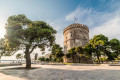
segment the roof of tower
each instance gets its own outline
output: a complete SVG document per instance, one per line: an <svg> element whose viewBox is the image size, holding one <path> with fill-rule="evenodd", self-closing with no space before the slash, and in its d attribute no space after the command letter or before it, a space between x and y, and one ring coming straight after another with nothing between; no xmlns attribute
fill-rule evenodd
<svg viewBox="0 0 120 80"><path fill-rule="evenodd" d="M63 34L66 30L73 28L79 28L77 27L81 28L84 28L88 30L89 32L89 29L86 25L77 23L73 23L75 24L72 24L67 27L63 30Z"/></svg>

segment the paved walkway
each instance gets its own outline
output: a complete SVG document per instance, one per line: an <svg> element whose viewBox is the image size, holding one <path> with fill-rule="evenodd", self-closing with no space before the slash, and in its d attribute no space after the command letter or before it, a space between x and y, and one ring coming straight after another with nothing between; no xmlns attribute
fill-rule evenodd
<svg viewBox="0 0 120 80"><path fill-rule="evenodd" d="M33 67L42 67L38 69L28 70L23 70L25 69L20 70L16 70L8 69L4 68L0 68L1 69L0 72L0 76L3 76L1 77L0 78L0 80L120 80L120 66L110 66L106 65L96 66L77 66L73 65L75 66L67 65L33 65ZM6 69L5 71L2 69Z"/></svg>

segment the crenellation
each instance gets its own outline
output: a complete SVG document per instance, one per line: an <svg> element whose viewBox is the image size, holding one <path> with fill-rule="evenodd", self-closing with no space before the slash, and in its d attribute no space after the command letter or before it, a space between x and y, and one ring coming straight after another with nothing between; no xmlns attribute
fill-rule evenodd
<svg viewBox="0 0 120 80"><path fill-rule="evenodd" d="M68 29L77 28L81 28L86 29L89 33L89 30L87 26L82 24L76 24L76 23L73 25L71 25L64 29L63 32L64 35L64 32L68 30Z"/></svg>

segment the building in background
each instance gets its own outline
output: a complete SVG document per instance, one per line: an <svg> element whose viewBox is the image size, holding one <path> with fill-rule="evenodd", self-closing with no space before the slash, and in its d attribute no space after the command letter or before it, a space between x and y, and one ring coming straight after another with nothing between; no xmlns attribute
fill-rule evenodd
<svg viewBox="0 0 120 80"><path fill-rule="evenodd" d="M66 28L65 28L63 32L64 38L64 52L65 54L69 51L68 50L74 47L81 46L83 47L88 43L89 39L89 30L87 26L82 24L77 23L73 23L75 24L72 24Z"/></svg>
<svg viewBox="0 0 120 80"><path fill-rule="evenodd" d="M69 52L67 51L74 47L80 46L84 47L89 41L89 28L85 25L77 23L73 23L75 24L72 24L67 27L63 30L64 40L64 54L67 54ZM68 59L69 58L64 57L64 62L72 62L73 61L72 58ZM86 62L85 61L87 62L92 61L90 59L84 58L82 62ZM74 61L78 62L79 61L78 57L79 59L78 55L74 56L77 58L75 58L76 60Z"/></svg>

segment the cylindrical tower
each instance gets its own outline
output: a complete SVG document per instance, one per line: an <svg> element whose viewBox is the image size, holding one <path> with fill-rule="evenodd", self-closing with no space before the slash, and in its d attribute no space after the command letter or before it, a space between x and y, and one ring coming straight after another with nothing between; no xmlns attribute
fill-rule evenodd
<svg viewBox="0 0 120 80"><path fill-rule="evenodd" d="M63 32L64 38L64 53L65 55L68 51L70 49L74 47L81 46L83 47L88 43L89 39L89 28L85 25L77 23L73 23L75 24L72 24L66 28L65 28Z"/></svg>

